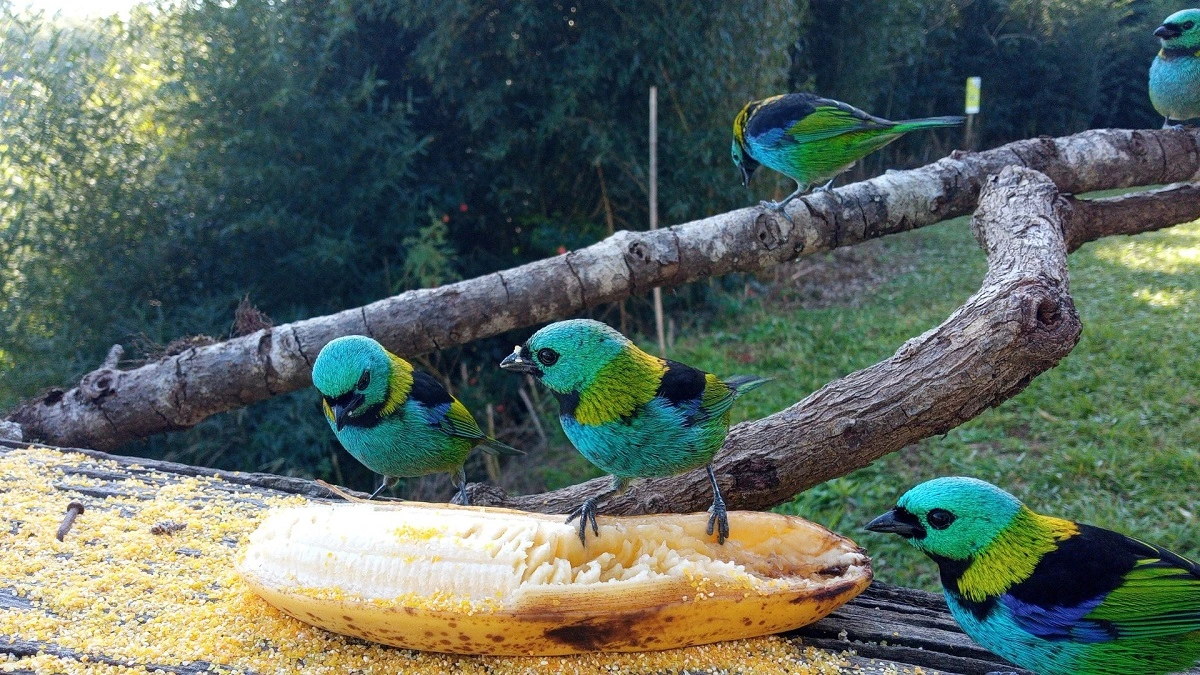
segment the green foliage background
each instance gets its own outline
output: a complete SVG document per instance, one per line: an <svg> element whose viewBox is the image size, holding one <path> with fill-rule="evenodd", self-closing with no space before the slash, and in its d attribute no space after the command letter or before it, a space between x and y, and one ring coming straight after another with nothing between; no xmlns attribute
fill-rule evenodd
<svg viewBox="0 0 1200 675"><path fill-rule="evenodd" d="M665 224L698 218L791 190L787 180L761 175L752 195L741 188L728 158L730 120L746 100L788 90L816 90L894 119L960 111L965 76L983 76L982 147L1039 134L1061 135L1099 126L1155 127L1160 124L1145 96L1146 69L1156 47L1150 32L1174 6L1152 0L913 0L845 4L838 0L664 3L455 1L197 0L138 8L130 17L72 25L22 13L0 1L0 410L49 386L67 386L97 365L114 342L129 347L129 364L158 355L181 336L229 336L235 306L245 295L278 323L335 311L409 289L467 278L592 243L613 228L642 229L646 222L646 90L660 87L660 205ZM126 449L186 462L317 476L366 487L372 477L340 455L310 392L298 392ZM429 357L422 365L446 373L473 411L497 400L502 424L518 423L517 379L494 374L494 366L515 338L508 336ZM956 132L914 136L865 161L853 177L932 160L960 143ZM727 280L683 290L670 300L674 312L718 311ZM565 458L539 475L543 485L574 479L587 468Z"/></svg>

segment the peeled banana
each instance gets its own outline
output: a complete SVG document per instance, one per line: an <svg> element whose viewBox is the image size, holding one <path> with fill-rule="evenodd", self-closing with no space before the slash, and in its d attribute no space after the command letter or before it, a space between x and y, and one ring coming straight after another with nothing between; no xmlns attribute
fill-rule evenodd
<svg viewBox="0 0 1200 675"><path fill-rule="evenodd" d="M862 591L873 578L868 558L854 543L804 519L764 512L730 512L731 537L721 546L705 533L708 514L599 517L600 533L583 544L563 517L484 507L463 507L405 502L401 504L315 504L270 514L252 535L239 564L245 582L270 603L299 620L342 634L405 648L462 654L553 655L594 651L636 651L665 649L782 632L816 621Z"/></svg>

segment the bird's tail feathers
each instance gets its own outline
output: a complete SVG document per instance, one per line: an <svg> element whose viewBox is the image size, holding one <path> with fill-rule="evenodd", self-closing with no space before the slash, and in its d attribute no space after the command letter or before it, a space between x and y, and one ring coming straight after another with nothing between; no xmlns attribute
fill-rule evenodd
<svg viewBox="0 0 1200 675"><path fill-rule="evenodd" d="M896 131L906 132L921 129L960 126L966 119L961 116L943 116L941 117L936 117L906 120L897 122L893 128Z"/></svg>
<svg viewBox="0 0 1200 675"><path fill-rule="evenodd" d="M508 445L488 436L478 447L485 452L491 455L498 456L517 456L526 454L524 451Z"/></svg>
<svg viewBox="0 0 1200 675"><path fill-rule="evenodd" d="M757 388L773 380L774 378L751 375L737 375L724 380L724 383L733 389L736 396L740 395Z"/></svg>

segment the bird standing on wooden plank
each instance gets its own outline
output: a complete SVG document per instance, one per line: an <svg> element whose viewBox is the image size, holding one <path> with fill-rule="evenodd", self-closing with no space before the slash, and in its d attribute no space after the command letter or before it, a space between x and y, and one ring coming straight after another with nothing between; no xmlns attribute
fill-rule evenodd
<svg viewBox="0 0 1200 675"><path fill-rule="evenodd" d="M313 367L313 382L321 394L324 413L337 438L351 455L371 470L384 476L383 484L370 496L375 497L398 477L413 477L442 472L449 472L458 490L454 502L468 504L464 464L468 454L475 446L495 455L519 455L524 453L485 435L468 410L433 377L412 367L407 361L389 352L373 339L362 336L346 336L331 341L321 350Z"/></svg>
<svg viewBox="0 0 1200 675"><path fill-rule="evenodd" d="M897 533L937 563L947 603L956 621L977 643L1020 666L1043 675L1153 675L1185 670L1200 662L1200 565L1165 549L1106 529L1037 514L1006 492L984 481L961 477L945 477L917 485L900 498L896 507L867 524L868 531Z"/></svg>
<svg viewBox="0 0 1200 675"><path fill-rule="evenodd" d="M714 493L707 533L716 531L721 544L730 534L725 506L710 461L723 444L730 424L730 408L738 397L770 380L755 376L737 376L724 380L692 367L647 354L613 328L597 321L580 319L558 322L541 329L501 362L502 369L531 374L553 392L560 404L560 421L565 434L585 458L614 477L611 494L622 492L633 478L669 476L706 466ZM597 537L596 496L571 511L567 523L579 518L579 538L585 542L588 523Z"/></svg>
<svg viewBox="0 0 1200 675"><path fill-rule="evenodd" d="M1200 9L1185 9L1171 15L1153 32L1160 40L1161 48L1151 64L1149 80L1149 93L1152 104L1165 119L1164 128L1170 126L1172 120L1183 121L1200 117Z"/></svg>
<svg viewBox="0 0 1200 675"><path fill-rule="evenodd" d="M829 189L837 175L850 168L856 161L913 130L957 126L965 119L957 116L907 120L895 122L873 116L848 104L807 93L796 93L775 96L746 103L733 122L732 160L741 172L743 185L748 186L754 171L762 164L797 181L797 189L780 202L762 201L761 206L778 212L790 221L784 209L788 203L817 184L824 182L821 189Z"/></svg>

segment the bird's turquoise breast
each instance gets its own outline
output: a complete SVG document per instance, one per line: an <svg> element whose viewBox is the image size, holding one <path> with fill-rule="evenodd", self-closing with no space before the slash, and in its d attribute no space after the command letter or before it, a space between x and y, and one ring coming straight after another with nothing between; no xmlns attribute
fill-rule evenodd
<svg viewBox="0 0 1200 675"><path fill-rule="evenodd" d="M1075 653L1078 645L1062 641L1052 642L1032 635L1021 628L1006 607L999 601L992 603L990 609L984 617L979 617L966 606L955 593L945 592L947 603L956 621L971 638L985 648L1022 667L1034 669L1041 675L1070 675L1078 672L1075 667L1079 656Z"/></svg>
<svg viewBox="0 0 1200 675"><path fill-rule="evenodd" d="M789 138L783 129L774 129L756 136L747 138L747 146L752 157L761 164L796 180L800 185L808 187L836 176L852 166L858 159L896 139L902 134L877 129L849 132L816 142L799 143Z"/></svg>
<svg viewBox="0 0 1200 675"><path fill-rule="evenodd" d="M783 129L774 129L768 132L747 139L747 145L751 156L762 165L796 180L801 185L808 186L838 174L854 162L854 158L841 156L831 157L827 150L822 156L815 156L811 149L787 139ZM843 155L834 149L833 155Z"/></svg>
<svg viewBox="0 0 1200 675"><path fill-rule="evenodd" d="M582 424L571 415L562 415L560 419L564 432L585 458L608 473L622 478L668 476L706 465L721 447L728 429L728 416L717 416L691 426L685 423L691 411L687 406L675 406L661 398L654 398L628 419L593 425Z"/></svg>
<svg viewBox="0 0 1200 675"><path fill-rule="evenodd" d="M463 463L474 444L470 439L447 435L436 425L430 424L421 405L410 399L394 414L387 417L370 427L347 425L340 431L331 423L339 440L349 453L374 472L392 477L411 477L440 472L451 472Z"/></svg>
<svg viewBox="0 0 1200 675"><path fill-rule="evenodd" d="M1187 120L1200 117L1200 57L1190 56L1183 56L1170 59L1156 57L1151 65L1149 83L1149 92L1152 103L1157 111L1165 117L1175 120Z"/></svg>

